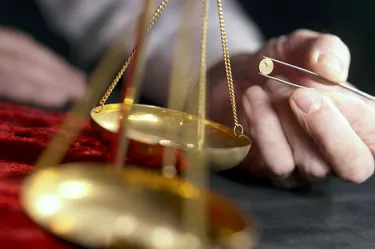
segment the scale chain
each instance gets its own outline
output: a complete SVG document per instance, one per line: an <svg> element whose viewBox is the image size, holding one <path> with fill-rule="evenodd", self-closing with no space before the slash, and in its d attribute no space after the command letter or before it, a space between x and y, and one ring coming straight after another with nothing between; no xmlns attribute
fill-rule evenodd
<svg viewBox="0 0 375 249"><path fill-rule="evenodd" d="M196 135L196 140L197 146L195 151L186 152L188 166L184 172L186 181L203 190L207 189L208 181L207 168L205 151L204 149L206 137L205 138L206 102L206 85L207 81L206 77L207 71L207 39L208 17L208 12L209 4L208 0L201 0L201 31L200 72L198 86L198 94L196 97L198 101L188 101L188 105L194 113L197 112L197 126L193 127L186 126L185 131L189 137ZM184 204L183 211L184 222L186 232L196 235L202 242L201 246L198 248L206 248L209 244L207 231L209 224L206 216L207 214L207 197L205 191L200 192L201 199L187 199Z"/></svg>
<svg viewBox="0 0 375 249"><path fill-rule="evenodd" d="M133 50L125 63L105 93L99 103L99 110L96 110L96 112L100 112L108 99L117 85L126 70L133 59L138 50L138 46L136 46ZM162 0L158 7L154 13L150 21L150 23L147 32L149 32L160 18L163 12L167 6L169 0Z"/></svg>
<svg viewBox="0 0 375 249"><path fill-rule="evenodd" d="M232 110L234 125L233 131L236 136L243 135L243 126L239 123L237 113L236 102L232 72L231 68L231 64L228 45L225 25L223 13L222 0L217 0L218 13L220 25L220 30L222 46L225 67L231 106ZM126 70L133 59L137 51L137 47L135 47L128 58L128 59L121 69L108 89L102 98L99 103L100 109L96 112L100 112L103 107L111 94L123 75ZM152 17L150 23L148 30L151 30L161 16L163 12L167 6L169 0L163 0L160 4L155 12Z"/></svg>
<svg viewBox="0 0 375 249"><path fill-rule="evenodd" d="M243 126L239 123L237 113L236 104L236 100L235 96L233 79L230 59L228 46L227 39L225 24L224 20L222 4L222 0L217 0L218 13L220 25L220 30L222 46L224 60L227 80L231 106L232 110L234 125L233 131L236 136L242 136L244 131ZM237 131L239 128L239 132Z"/></svg>
<svg viewBox="0 0 375 249"><path fill-rule="evenodd" d="M202 0L201 33L201 47L200 70L199 88L198 109L198 115L199 119L197 132L198 132L197 136L198 140L197 143L198 147L198 151L201 151L203 149L205 141L205 126L204 121L206 118L206 86L207 64L207 40L208 32L207 34L208 22L208 10L209 6L207 0Z"/></svg>

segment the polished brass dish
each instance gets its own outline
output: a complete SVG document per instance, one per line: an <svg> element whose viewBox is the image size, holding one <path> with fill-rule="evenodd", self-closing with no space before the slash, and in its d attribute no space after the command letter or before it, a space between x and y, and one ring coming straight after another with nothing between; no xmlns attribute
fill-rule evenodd
<svg viewBox="0 0 375 249"><path fill-rule="evenodd" d="M128 120L128 138L149 144L158 144L166 146L178 148L184 150L194 149L194 137L180 137L177 142L175 138L173 138L167 136L174 133L169 131L179 129L185 129L189 126L193 127L197 125L197 117L189 114L155 106L134 104L132 111L129 115ZM227 169L236 166L245 158L249 151L251 146L251 142L246 136L235 136L232 130L220 124L209 121L205 121L206 131L206 147L205 152L208 160L214 169L219 170ZM118 130L119 116L121 108L121 104L106 104L98 113L95 108L91 112L92 125L105 137L113 136Z"/></svg>
<svg viewBox="0 0 375 249"><path fill-rule="evenodd" d="M94 248L112 247L125 248L119 245L127 245L127 248L140 248L187 249L204 248L199 239L193 235L186 232L182 224L182 212L185 201L202 199L202 191L188 183L177 179L168 179L156 174L129 166L123 170L119 171L108 168L103 165L87 164L67 164L61 166L37 169L23 184L21 194L21 201L28 215L39 225L59 237L85 247ZM252 248L257 242L256 226L254 220L246 220L239 211L223 199L209 192L205 196L207 203L209 248Z"/></svg>
<svg viewBox="0 0 375 249"><path fill-rule="evenodd" d="M228 84L228 91L232 112L234 126L232 130L220 124L205 120L205 124L209 133L206 137L208 141L206 147L208 160L215 170L225 170L236 166L245 158L249 151L251 146L251 141L244 133L244 129L238 119L233 79L223 11L222 0L217 0L218 14L220 28L220 32L226 76ZM130 119L130 127L131 131L128 131L128 137L146 143L158 143L166 146L170 146L186 150L191 149L198 146L192 144L189 139L177 140L166 136L167 132L163 132L168 127L171 129L179 129L185 125L197 126L197 118L185 113L175 111L176 104L181 100L174 97L174 105L168 104L169 109L158 108L151 106L135 104ZM123 66L95 108L91 112L91 118L92 122L104 136L110 135L118 131L118 123L121 103L117 104L106 104L109 97L136 55L138 50L136 46ZM206 59L207 47L207 42L208 4L207 0L202 0L201 39L201 58L199 88L198 94L196 100L200 105L197 116L205 118L204 109L205 103L207 63ZM166 8L169 1L163 0L154 13L150 21L148 28L149 32L159 19ZM169 96L182 96L181 92L176 85L181 84L181 80L171 80ZM181 30L181 37L186 34L189 27L187 25L189 16L185 16ZM189 43L186 43L189 37L182 39L180 50L188 51ZM175 72L179 71L178 75L183 75L183 67L178 70L171 70ZM176 75L172 74L171 78L175 79ZM175 65L181 64L175 60Z"/></svg>

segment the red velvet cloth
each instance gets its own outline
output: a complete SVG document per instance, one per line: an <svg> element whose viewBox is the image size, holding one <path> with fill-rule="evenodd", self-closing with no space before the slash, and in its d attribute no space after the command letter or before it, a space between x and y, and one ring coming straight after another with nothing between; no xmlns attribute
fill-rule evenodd
<svg viewBox="0 0 375 249"><path fill-rule="evenodd" d="M58 126L64 115L60 113L39 110L34 108L6 103L0 103L0 249L19 249L17 248L45 249L75 248L75 246L61 241L40 228L29 219L23 211L19 202L19 190L21 181L28 173L32 171L32 165L45 147L46 147L52 135L58 130ZM96 134L90 129L89 123L87 123L80 135L76 140L64 161L67 162L87 161L94 162L107 162L109 157L108 148L108 144L100 140ZM163 148L155 146L150 146L132 141L130 144L127 162L140 164L149 167L158 168L161 164ZM178 156L178 165L180 168L184 166L180 154Z"/></svg>

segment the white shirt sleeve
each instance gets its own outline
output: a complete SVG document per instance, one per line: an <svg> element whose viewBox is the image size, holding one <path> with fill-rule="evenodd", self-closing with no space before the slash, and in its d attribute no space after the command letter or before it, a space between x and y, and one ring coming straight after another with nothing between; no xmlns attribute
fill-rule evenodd
<svg viewBox="0 0 375 249"><path fill-rule="evenodd" d="M68 39L75 50L75 55L79 63L84 66L97 58L120 31L127 34L124 42L126 51L130 53L134 46L137 22L143 5L143 1L137 0L37 0L40 8L51 28ZM173 55L173 51L175 40L174 38L178 32L181 7L185 0L170 0L162 16L152 31L147 47L147 63L143 93L148 97L160 104L165 103L165 98L167 93ZM230 54L253 52L259 49L263 42L258 28L246 16L234 0L223 0L223 7L229 50ZM223 58L220 36L220 30L216 0L209 0L209 12L207 58L208 67L212 66ZM201 4L198 3L196 11L190 20L196 31L194 44L193 57L199 60L200 54L200 28ZM192 70L192 82L196 82L199 73L199 68ZM155 10L161 0L154 0Z"/></svg>

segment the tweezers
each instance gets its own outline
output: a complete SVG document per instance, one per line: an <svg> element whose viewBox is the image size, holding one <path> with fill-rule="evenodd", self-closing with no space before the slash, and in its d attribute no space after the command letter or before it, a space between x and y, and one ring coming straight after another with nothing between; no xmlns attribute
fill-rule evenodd
<svg viewBox="0 0 375 249"><path fill-rule="evenodd" d="M260 61L259 66L259 74L270 79L289 85L300 88L308 88L303 86L269 75L273 70L274 68L274 63L282 64L282 65L290 67L302 72L309 74L323 81L327 82L331 84L338 85L367 99L375 101L375 97L347 84L341 83L336 83L328 80L314 72L308 70L288 63L275 59L268 57L263 56L263 59Z"/></svg>

